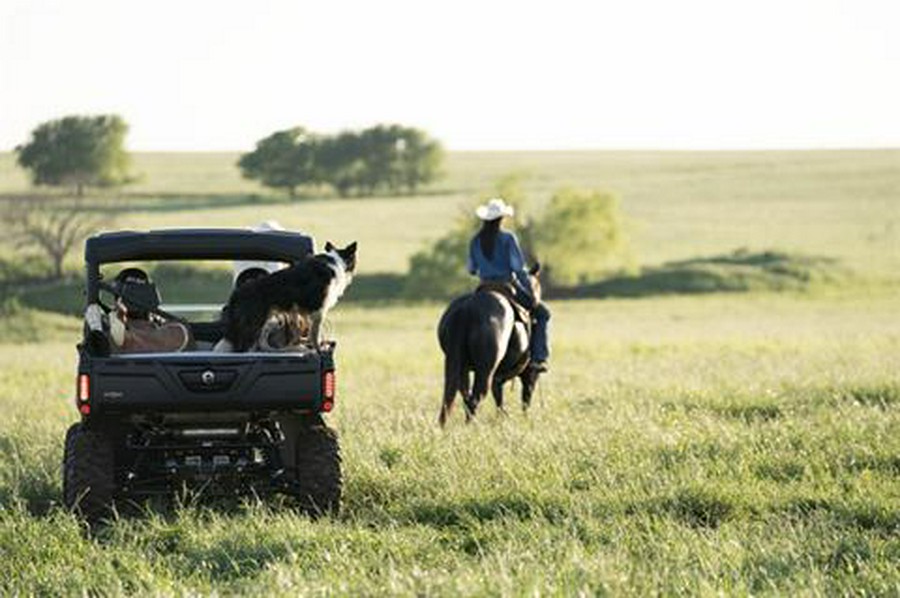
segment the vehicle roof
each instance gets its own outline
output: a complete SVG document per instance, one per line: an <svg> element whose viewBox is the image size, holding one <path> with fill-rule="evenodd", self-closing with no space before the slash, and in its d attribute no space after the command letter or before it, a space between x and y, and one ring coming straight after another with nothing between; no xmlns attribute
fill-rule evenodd
<svg viewBox="0 0 900 598"><path fill-rule="evenodd" d="M85 245L85 262L90 263L101 263L140 260L216 259L243 259L293 262L315 252L313 238L298 232L284 231L255 231L247 229L219 229L189 228L142 231L123 231L104 233L89 238Z"/></svg>

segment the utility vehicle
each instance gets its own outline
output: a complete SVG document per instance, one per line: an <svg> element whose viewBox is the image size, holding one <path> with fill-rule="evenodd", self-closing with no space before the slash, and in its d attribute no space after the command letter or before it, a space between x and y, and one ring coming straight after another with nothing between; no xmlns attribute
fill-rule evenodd
<svg viewBox="0 0 900 598"><path fill-rule="evenodd" d="M85 323L83 340L79 343L75 404L82 420L69 428L65 442L63 492L65 505L93 521L109 516L115 505L128 504L154 496L171 496L185 489L204 496L283 493L289 495L303 511L315 515L339 510L342 483L339 447L335 433L321 417L335 406L334 342L317 347L300 346L277 352L216 353L211 348L223 336L217 306L171 306L160 302L160 290L151 281L146 285L113 284L110 273L127 265L188 260L259 260L289 264L313 254L313 238L294 232L215 229L184 229L143 232L116 232L97 235L85 241L86 305L103 314L101 325ZM137 306L160 324L177 320L189 328L194 339L191 348L180 351L117 352L111 343L110 320L118 304ZM205 309L209 315L204 319L196 315ZM229 299L226 288L221 303Z"/></svg>

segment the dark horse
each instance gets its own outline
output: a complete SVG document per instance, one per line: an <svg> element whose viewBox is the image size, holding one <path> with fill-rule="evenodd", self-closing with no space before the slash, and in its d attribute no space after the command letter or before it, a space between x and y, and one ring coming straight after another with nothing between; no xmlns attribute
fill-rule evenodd
<svg viewBox="0 0 900 598"><path fill-rule="evenodd" d="M539 373L527 367L530 361L529 350L529 333L526 325L516 319L513 305L502 291L482 288L475 292L453 300L442 316L438 328L438 338L445 357L443 401L439 417L440 426L444 426L458 392L462 395L466 408L467 421L474 415L478 405L490 390L499 409L503 411L503 384L516 377L521 379L523 410L529 407ZM541 292L538 274L541 266L535 265L528 273L536 303L540 302ZM474 372L474 380L470 389L470 372Z"/></svg>

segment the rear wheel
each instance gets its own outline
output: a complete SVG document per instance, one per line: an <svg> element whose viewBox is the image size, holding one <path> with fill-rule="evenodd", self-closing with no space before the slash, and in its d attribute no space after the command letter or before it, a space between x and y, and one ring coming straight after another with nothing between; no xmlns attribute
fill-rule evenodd
<svg viewBox="0 0 900 598"><path fill-rule="evenodd" d="M342 489L341 456L336 432L328 427L320 416L315 416L300 426L295 436L295 462L296 480L294 494L299 503L300 508L304 513L314 516L325 514L331 515L339 513Z"/></svg>
<svg viewBox="0 0 900 598"><path fill-rule="evenodd" d="M93 523L111 514L112 510L115 485L114 476L114 459L113 444L108 435L79 423L70 427L66 435L64 461L63 484L63 497L65 506L84 517L88 521Z"/></svg>

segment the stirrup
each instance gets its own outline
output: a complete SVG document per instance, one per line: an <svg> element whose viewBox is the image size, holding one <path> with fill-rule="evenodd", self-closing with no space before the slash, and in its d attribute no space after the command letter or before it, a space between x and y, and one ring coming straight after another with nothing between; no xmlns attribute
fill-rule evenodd
<svg viewBox="0 0 900 598"><path fill-rule="evenodd" d="M546 373L550 370L546 362L547 361L530 361L529 368L533 371L537 373Z"/></svg>

